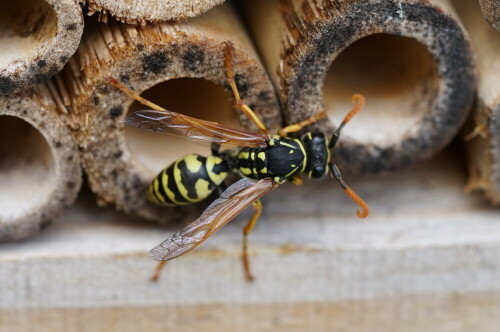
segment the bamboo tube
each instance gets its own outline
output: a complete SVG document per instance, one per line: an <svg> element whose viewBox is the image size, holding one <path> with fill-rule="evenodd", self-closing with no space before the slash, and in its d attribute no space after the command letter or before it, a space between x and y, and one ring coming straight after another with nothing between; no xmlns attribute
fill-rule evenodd
<svg viewBox="0 0 500 332"><path fill-rule="evenodd" d="M89 16L97 12L99 13L100 20L107 22L107 14L124 23L141 24L145 24L147 21L152 22L172 20L181 20L197 16L224 2L224 0L137 0L131 1L121 0L79 0L89 6Z"/></svg>
<svg viewBox="0 0 500 332"><path fill-rule="evenodd" d="M297 122L327 108L330 119L319 123L316 128L331 134L352 105L351 96L357 92L366 96L366 105L346 128L335 152L335 160L342 168L353 172L374 173L401 168L434 155L450 141L464 121L473 98L474 80L469 42L447 1L427 1L369 0L320 2L296 0L246 0L243 4L249 26L273 81L279 90L283 105L285 122L290 123Z"/></svg>
<svg viewBox="0 0 500 332"><path fill-rule="evenodd" d="M83 17L80 6L75 0L21 0L17 1L0 1L0 95L12 93L38 84L58 73L77 49L83 30Z"/></svg>
<svg viewBox="0 0 500 332"><path fill-rule="evenodd" d="M61 214L63 209L73 203L81 184L81 170L76 142L67 126L63 120L65 116L57 108L50 82L19 93L0 97L0 241L20 239L32 236L50 223L52 219Z"/></svg>
<svg viewBox="0 0 500 332"><path fill-rule="evenodd" d="M489 26L481 16L477 3L460 1L453 2L469 33L476 58L476 64L478 80L477 98L471 119L472 124L466 131L466 137L470 176L469 183L467 189L483 191L493 204L500 204L500 33Z"/></svg>
<svg viewBox="0 0 500 332"><path fill-rule="evenodd" d="M110 84L108 78L113 76L130 88L156 103L174 111L234 126L239 126L239 118L248 128L249 120L230 106L235 102L229 89L224 61L224 42L230 40L235 48L233 63L241 96L271 129L281 125L282 119L274 92L253 48L232 8L228 3L186 23L151 25L136 27L113 22L88 24L81 46L64 71L57 77L61 94L71 110L78 128L75 132L80 146L84 169L87 173L90 186L97 195L99 204L114 204L118 209L135 213L151 219L167 221L194 209L190 205L185 209L167 209L154 206L146 201L145 190L154 176L171 162L184 154L199 152L206 155L210 153L208 147L201 147L186 140L131 128L124 129L124 119L128 110L146 109Z"/></svg>
<svg viewBox="0 0 500 332"><path fill-rule="evenodd" d="M488 21L491 25L493 27L497 30L500 31L500 1L496 0L479 0L479 3L481 7L482 12L484 16Z"/></svg>

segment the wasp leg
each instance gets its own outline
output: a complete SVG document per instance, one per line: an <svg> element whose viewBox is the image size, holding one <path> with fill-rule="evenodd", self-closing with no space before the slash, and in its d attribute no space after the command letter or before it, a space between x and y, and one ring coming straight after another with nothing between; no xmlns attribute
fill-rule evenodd
<svg viewBox="0 0 500 332"><path fill-rule="evenodd" d="M366 203L347 185L342 178L341 174L336 165L332 161L329 165L331 172L333 176L339 183L345 192L347 196L351 198L354 202L360 206L362 210L357 210L357 216L361 218L365 218L369 213L369 209Z"/></svg>
<svg viewBox="0 0 500 332"><path fill-rule="evenodd" d="M469 194L477 190L487 190L487 184L484 179L483 179L479 170L477 167L472 165L472 167L470 167L469 174L469 179L466 184L464 188L464 192Z"/></svg>
<svg viewBox="0 0 500 332"><path fill-rule="evenodd" d="M159 261L155 269L153 276L151 277L151 281L156 282L158 281L162 270L167 263L169 261Z"/></svg>
<svg viewBox="0 0 500 332"><path fill-rule="evenodd" d="M252 205L255 211L254 214L247 224L243 229L243 240L242 255L242 259L245 276L248 281L253 281L254 277L251 271L249 258L248 253L248 235L252 230L256 224L261 214L263 206L259 198L259 200L254 201Z"/></svg>
<svg viewBox="0 0 500 332"><path fill-rule="evenodd" d="M123 85L114 78L109 76L109 80L114 86L122 91L128 95L132 98L145 105L155 110L162 111L166 111L165 109L158 105L142 97L133 91Z"/></svg>
<svg viewBox="0 0 500 332"><path fill-rule="evenodd" d="M223 192L227 189L227 184L226 186L225 182L222 182L217 188L219 197L221 196Z"/></svg>
<svg viewBox="0 0 500 332"><path fill-rule="evenodd" d="M234 73L232 65L232 60L234 49L232 43L226 41L225 46L225 51L224 56L226 69L228 80L235 98L237 107L254 122L257 126L263 133L268 134L268 132L265 126L253 111L248 105L244 103L239 94L234 77Z"/></svg>
<svg viewBox="0 0 500 332"><path fill-rule="evenodd" d="M303 181L302 178L300 174L295 174L290 180L291 183L297 186L301 186L303 185Z"/></svg>
<svg viewBox="0 0 500 332"><path fill-rule="evenodd" d="M463 137L463 140L467 142L479 136L480 137L484 139L487 137L488 133L488 131L486 125L482 124L476 124L476 125L472 132L471 132Z"/></svg>
<svg viewBox="0 0 500 332"><path fill-rule="evenodd" d="M287 134L300 131L304 127L314 123L326 116L327 112L324 110L320 112L301 122L289 125L279 130L278 133L281 136L287 136Z"/></svg>
<svg viewBox="0 0 500 332"><path fill-rule="evenodd" d="M350 121L352 117L358 113L360 109L364 106L365 102L365 98L360 94L356 94L352 96L352 101L356 103L352 110L347 114L338 128L333 134L329 144L329 149L332 149L336 144L340 136L340 134L344 126Z"/></svg>
<svg viewBox="0 0 500 332"><path fill-rule="evenodd" d="M211 152L213 156L220 156L220 149L221 145L217 143L212 143L211 146Z"/></svg>

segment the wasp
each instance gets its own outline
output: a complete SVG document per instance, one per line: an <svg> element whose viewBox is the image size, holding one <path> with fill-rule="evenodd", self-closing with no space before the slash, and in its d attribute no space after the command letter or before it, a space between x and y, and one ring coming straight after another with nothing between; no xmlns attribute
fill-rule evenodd
<svg viewBox="0 0 500 332"><path fill-rule="evenodd" d="M250 267L248 255L248 236L257 223L263 207L260 198L284 182L289 181L297 185L302 184L300 173L312 179L322 179L329 174L333 176L345 192L361 209L357 211L358 217L365 218L369 212L368 206L344 181L339 170L332 159L332 151L339 139L342 130L351 119L364 105L364 96L357 94L353 96L354 107L345 117L338 128L329 139L325 134L318 132L308 132L299 138L289 135L299 132L305 127L326 116L325 110L301 122L287 126L279 130L277 134L271 136L265 126L251 109L240 97L235 81L232 65L233 47L231 43L227 42L224 49L224 60L229 83L235 98L237 108L249 117L259 129L259 133L231 128L222 124L194 118L167 110L143 98L111 77L110 82L124 92L150 109L137 111L127 116L125 121L126 125L158 132L183 136L192 141L208 143L212 146L212 154L206 157L196 154L189 154L180 158L164 169L154 178L147 191L148 198L151 202L163 206L176 206L189 204L205 200L218 188L221 192L219 198L215 199L196 220L148 252L151 258L160 261L153 279L157 279L161 268L165 262L180 256L194 249L252 204L255 211L243 230L242 261L246 279L250 281L254 279ZM237 173L242 178L226 189L225 182L230 173ZM222 144L234 149L219 151Z"/></svg>

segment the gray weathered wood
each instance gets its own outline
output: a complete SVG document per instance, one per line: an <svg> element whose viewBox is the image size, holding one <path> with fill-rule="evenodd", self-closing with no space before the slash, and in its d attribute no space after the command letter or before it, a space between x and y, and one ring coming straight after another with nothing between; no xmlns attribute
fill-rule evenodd
<svg viewBox="0 0 500 332"><path fill-rule="evenodd" d="M111 204L124 211L137 213L145 217L164 222L190 211L168 210L160 209L147 201L144 194L153 177L171 162L188 153L208 151L182 138L175 138L132 128L125 129L124 122L127 112L147 108L113 86L108 79L114 77L133 90L154 102L173 111L212 121L237 126L241 123L253 129L249 119L232 107L234 100L228 87L226 69L224 65L224 44L231 40L235 49L233 60L236 80L241 90L240 95L255 111L266 125L274 127L281 125L281 115L273 88L250 40L247 36L235 11L230 4L226 3L201 16L187 22L153 24L142 27L121 24L114 21L104 24L93 21L88 25L80 47L65 69L57 78L59 90L74 120L74 132L79 144L84 169L88 177L90 186L96 194L101 205Z"/></svg>
<svg viewBox="0 0 500 332"><path fill-rule="evenodd" d="M476 58L477 86L477 100L474 106L471 123L465 130L465 136L469 162L470 177L468 189L483 191L490 201L495 204L500 204L500 32L495 30L488 25L481 16L478 4L473 1L455 1L454 3L470 35Z"/></svg>
<svg viewBox="0 0 500 332"><path fill-rule="evenodd" d="M496 0L479 0L479 3L481 7L482 12L484 16L488 21L491 25L493 27L497 30L500 31L500 1Z"/></svg>
<svg viewBox="0 0 500 332"><path fill-rule="evenodd" d="M23 92L13 93L8 96L0 96L0 242L25 238L33 235L46 226L76 199L82 180L81 166L76 142L66 124L67 114L60 114L61 110L57 106L58 101L51 92L49 81Z"/></svg>
<svg viewBox="0 0 500 332"><path fill-rule="evenodd" d="M0 95L6 95L32 87L48 79L60 71L77 49L82 35L84 24L82 10L76 0L27 0L25 1L1 1L0 9Z"/></svg>
<svg viewBox="0 0 500 332"><path fill-rule="evenodd" d="M275 0L249 0L243 1L249 27L282 100L285 122L295 123L323 110L328 109L329 117L317 125L322 131L331 133L352 106L351 95L362 92L366 98L366 105L346 128L336 153L338 164L348 165L351 171L373 173L388 171L403 167L427 158L438 152L452 140L465 120L472 102L475 88L471 50L466 34L447 0L353 0L349 1Z"/></svg>
<svg viewBox="0 0 500 332"><path fill-rule="evenodd" d="M466 176L459 162L460 157L442 156L430 163L385 177L347 178L351 185L371 206L371 216L364 221L355 217L355 207L332 180L309 182L302 188L286 185L265 197L263 218L250 236L250 249L256 281L250 284L245 281L240 264L241 228L249 213L228 225L196 251L172 261L157 284L148 281L156 264L147 257L147 251L181 226L172 225L167 229L145 223L138 219L95 207L83 199L52 227L40 236L28 242L2 245L0 253L0 330L75 331L143 330L210 331L329 331L333 330L354 331L392 330L405 331L496 331L500 323L500 213L463 192Z"/></svg>
<svg viewBox="0 0 500 332"><path fill-rule="evenodd" d="M224 0L135 0L131 1L119 0L80 0L81 3L85 3L89 8L89 14L91 15L97 12L101 21L107 21L107 16L110 15L116 19L124 23L135 24L139 23L143 25L149 22L154 22L170 20L181 20L193 17L199 15L224 2Z"/></svg>

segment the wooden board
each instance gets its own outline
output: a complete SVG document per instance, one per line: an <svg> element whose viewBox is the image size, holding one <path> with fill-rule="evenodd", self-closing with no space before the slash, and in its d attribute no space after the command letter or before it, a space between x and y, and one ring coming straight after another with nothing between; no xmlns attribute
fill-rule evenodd
<svg viewBox="0 0 500 332"><path fill-rule="evenodd" d="M172 262L158 283L149 282L155 263L148 259L145 252L181 226L159 227L132 217L95 207L89 194L81 195L80 201L52 226L36 238L22 242L1 245L0 253L0 331L141 331L303 331L360 331L387 330L410 331L497 331L500 323L500 212L463 192L466 178L461 157L449 152L419 166L384 177L347 177L348 182L371 206L371 215L365 222L355 217L355 206L341 192L334 181L309 182L302 188L284 185L264 199L263 218L249 238L256 281L248 284L244 279L240 263L241 229L249 212L223 229L199 249Z"/></svg>

